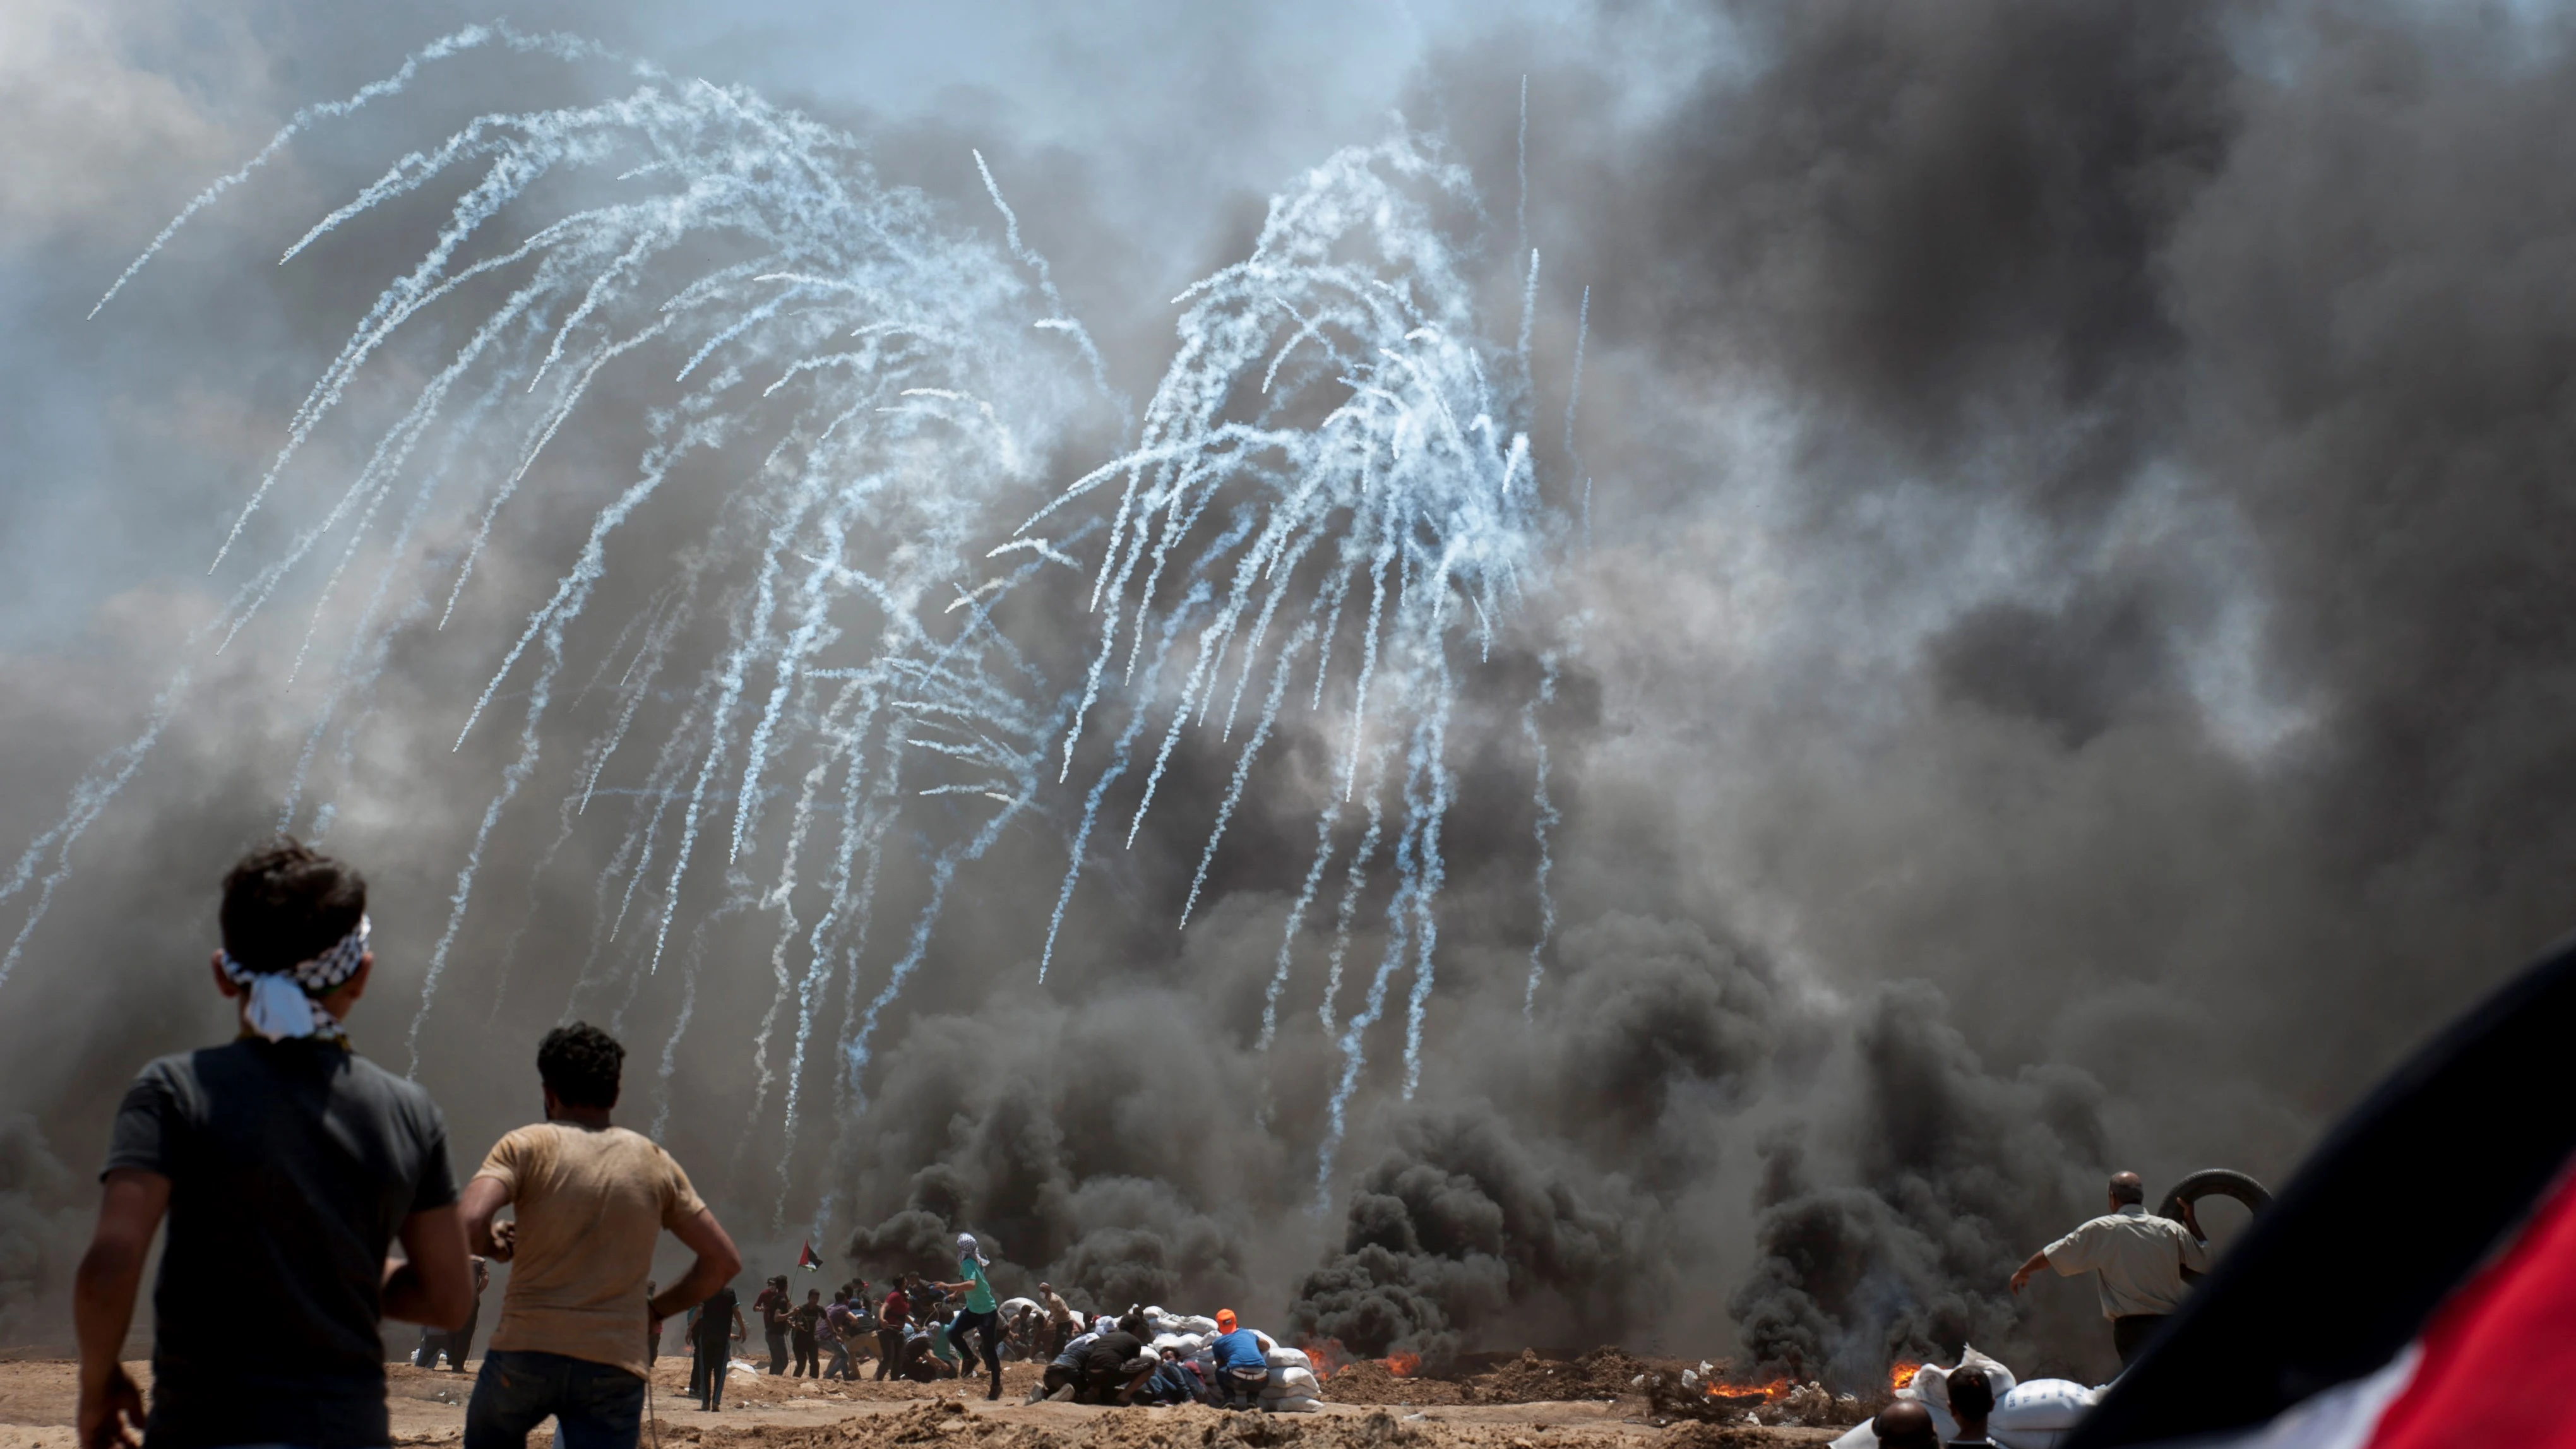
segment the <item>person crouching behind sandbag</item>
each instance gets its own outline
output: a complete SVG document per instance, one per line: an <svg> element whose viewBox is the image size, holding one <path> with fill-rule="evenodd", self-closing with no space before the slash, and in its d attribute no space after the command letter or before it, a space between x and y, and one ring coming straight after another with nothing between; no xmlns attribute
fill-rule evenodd
<svg viewBox="0 0 2576 1449"><path fill-rule="evenodd" d="M1200 1382L1178 1356L1176 1350L1168 1350L1158 1355L1149 1348L1146 1356L1151 1364L1142 1383L1132 1392L1132 1403L1167 1406L1196 1401L1200 1394Z"/></svg>
<svg viewBox="0 0 2576 1449"><path fill-rule="evenodd" d="M1258 1408L1263 1390L1269 1385L1270 1373L1266 1351L1255 1331L1239 1327L1237 1318L1231 1309L1222 1309L1215 1315L1219 1334L1207 1345L1215 1366L1214 1390L1221 1408Z"/></svg>
<svg viewBox="0 0 2576 1449"><path fill-rule="evenodd" d="M1098 1337L1084 1349L1079 1362L1076 1403L1123 1405L1132 1402L1133 1394L1155 1370L1160 1359L1147 1354L1141 1335L1145 1326L1141 1317L1132 1315Z"/></svg>
<svg viewBox="0 0 2576 1449"><path fill-rule="evenodd" d="M1110 1330L1111 1321L1104 1317L1095 1325L1069 1339L1044 1371L1040 1386L1032 1395L1031 1402L1047 1399L1069 1400L1080 1380L1082 1355L1100 1334Z"/></svg>

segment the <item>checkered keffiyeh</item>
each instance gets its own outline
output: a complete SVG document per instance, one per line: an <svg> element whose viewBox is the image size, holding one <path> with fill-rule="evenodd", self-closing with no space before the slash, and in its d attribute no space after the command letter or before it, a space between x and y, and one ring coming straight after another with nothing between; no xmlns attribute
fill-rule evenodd
<svg viewBox="0 0 2576 1449"><path fill-rule="evenodd" d="M220 966L229 980L248 989L245 1017L251 1029L270 1041L315 1036L336 1037L341 1034L340 1022L315 999L346 982L354 974L365 955L372 922L364 914L354 929L322 954L283 970L263 973L249 971L224 952Z"/></svg>

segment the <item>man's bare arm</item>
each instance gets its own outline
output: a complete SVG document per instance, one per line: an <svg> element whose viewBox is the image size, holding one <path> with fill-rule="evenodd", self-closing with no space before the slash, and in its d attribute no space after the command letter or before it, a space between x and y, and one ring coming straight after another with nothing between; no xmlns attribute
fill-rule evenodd
<svg viewBox="0 0 2576 1449"><path fill-rule="evenodd" d="M169 1178L141 1168L109 1171L93 1239L77 1270L74 1289L74 1320L80 1352L77 1431L83 1449L139 1444L145 1414L141 1395L119 1362L151 1240L166 1212L171 1192Z"/></svg>
<svg viewBox="0 0 2576 1449"><path fill-rule="evenodd" d="M647 1309L656 1327L670 1316L706 1300L739 1273L743 1262L737 1248L710 1210L703 1208L673 1229L674 1236L697 1255L693 1264L679 1280L651 1300ZM741 1322L738 1307L736 1314L737 1336Z"/></svg>
<svg viewBox="0 0 2576 1449"><path fill-rule="evenodd" d="M2208 1235L2198 1222L2194 1205L2189 1199L2180 1201L2177 1219L2190 1234L2195 1244L2201 1248L2206 1262L2205 1252ZM2206 1276L2206 1268L2196 1268L2188 1260L2191 1255L2187 1250L2180 1253L2184 1260L2178 1267L2182 1281L2187 1284L2194 1283Z"/></svg>
<svg viewBox="0 0 2576 1449"><path fill-rule="evenodd" d="M467 1183L458 1204L468 1252L498 1262L511 1261L515 1247L514 1225L506 1223L496 1226L493 1220L499 1209L509 1204L511 1195L509 1187L497 1178L478 1175Z"/></svg>
<svg viewBox="0 0 2576 1449"><path fill-rule="evenodd" d="M457 1207L450 1205L411 1214L398 1231L408 1261L389 1269L383 1285L381 1304L383 1316L450 1332L462 1326L471 1314L475 1300L471 1266Z"/></svg>
<svg viewBox="0 0 2576 1449"><path fill-rule="evenodd" d="M2011 1291L2016 1294L2020 1293L2030 1278L2048 1265L2046 1250L2042 1249L2032 1254L2013 1274L2010 1281Z"/></svg>

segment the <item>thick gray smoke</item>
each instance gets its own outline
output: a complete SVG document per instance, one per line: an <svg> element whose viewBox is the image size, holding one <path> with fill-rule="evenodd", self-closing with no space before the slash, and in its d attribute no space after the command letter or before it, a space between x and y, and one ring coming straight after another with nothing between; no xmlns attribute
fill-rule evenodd
<svg viewBox="0 0 2576 1449"><path fill-rule="evenodd" d="M1286 719L1185 932L1173 930L1233 754L1184 747L1133 850L1095 847L1043 988L1034 971L1066 856L1058 816L1015 829L973 870L869 1065L864 1106L788 1148L752 1051L772 994L767 917L746 907L636 977L596 921L616 828L549 852L562 781L541 779L494 849L422 1056L465 1161L530 1111L533 1040L562 1011L612 1018L636 1048L630 1092L770 1272L806 1237L867 1273L940 1269L955 1230L984 1234L1006 1290L1047 1279L1104 1309L1157 1300L1379 1352L1628 1344L1855 1382L1970 1341L2027 1371L2104 1374L2109 1346L2083 1283L2004 1291L2013 1264L2098 1205L2104 1172L2226 1165L2277 1177L2389 1060L2568 922L2576 507L2576 32L2549 6L1745 2L1430 17L1402 43L1362 17L1276 71L1257 19L1134 26L1189 59L1050 111L1045 86L887 100L836 93L785 46L573 11L549 19L808 107L967 229L996 226L966 150L980 146L1126 393L1149 393L1172 345L1166 297L1247 250L1265 196L1343 144L1381 138L1389 103L1457 149L1484 199L1477 277L1505 343L1518 314L1521 224L1542 256L1531 415L1543 476L1580 531L1542 620L1466 672L1421 1089L1400 1091L1401 1009L1381 1027L1322 1211L1314 1176L1340 1053L1321 1024L1333 898L1301 935L1266 1044L1263 1015L1338 744ZM347 93L439 27L372 48L319 19L307 40L211 42L220 100L191 102L164 59L66 29L57 84L0 62L28 165L0 169L8 471L0 505L0 825L32 839L182 662L198 670L190 705L85 844L0 1009L0 1251L0 1338L59 1342L66 1271L109 1107L138 1060L222 1033L202 964L221 864L271 822L310 699L280 685L296 630L213 654L184 636L212 610L201 569L311 379L435 216L392 213L283 270L269 264L312 216L474 110L577 93L551 72L479 70L317 142L175 248L97 323L76 318L169 212L306 99ZM462 853L508 754L483 737L450 755L461 713L636 453L649 388L599 409L448 628L402 639L334 839L375 882L381 984L353 1022L362 1046L395 1057ZM1545 709L1556 928L1523 1016L1538 904L1534 752L1520 718L1552 649L1560 679ZM738 475L709 469L627 544L671 563ZM1093 627L1076 601L1015 625L1040 669L1079 663ZM575 653L595 664L654 594L613 583ZM1350 961L1377 961L1388 911L1380 883L1355 908ZM1107 440L1069 432L1045 465L1056 483L1096 464ZM1563 416L1588 284L1580 413ZM682 991L698 1015L658 1074Z"/></svg>
<svg viewBox="0 0 2576 1449"><path fill-rule="evenodd" d="M56 1157L35 1121L23 1113L0 1117L0 1342L15 1344L47 1341L61 1330L40 1320L47 1306L69 1292L68 1271L84 1228L83 1195L74 1191L76 1176Z"/></svg>
<svg viewBox="0 0 2576 1449"><path fill-rule="evenodd" d="M1692 1243L1676 1241L1678 1200L1720 1166L1723 1125L1746 1108L1763 1083L1780 1040L1798 1030L1779 1010L1770 970L1741 951L1690 926L1615 914L1569 932L1562 947L1563 982L1535 1021L1484 1020L1473 1034L1504 1049L1468 1073L1476 1092L1398 1118L1380 1158L1354 1180L1339 1251L1300 1284L1296 1327L1374 1356L1397 1346L1436 1355L1479 1347L1492 1324L1510 1322L1529 1344L1571 1351L1618 1339L1675 1307L1675 1278L1696 1268Z"/></svg>

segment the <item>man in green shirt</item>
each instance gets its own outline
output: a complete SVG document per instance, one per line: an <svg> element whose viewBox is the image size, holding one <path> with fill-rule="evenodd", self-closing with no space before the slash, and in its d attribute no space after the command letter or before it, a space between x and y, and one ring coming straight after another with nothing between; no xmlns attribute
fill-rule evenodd
<svg viewBox="0 0 2576 1449"><path fill-rule="evenodd" d="M945 1332L946 1342L960 1353L963 1374L971 1374L976 1366L976 1354L963 1337L970 1330L978 1334L983 1358L989 1367L988 1400L998 1400L1001 1390L1001 1341L996 1298L984 1271L989 1262L980 1253L975 1236L961 1232L957 1239L960 1281L938 1285L943 1291L964 1294L962 1307Z"/></svg>

